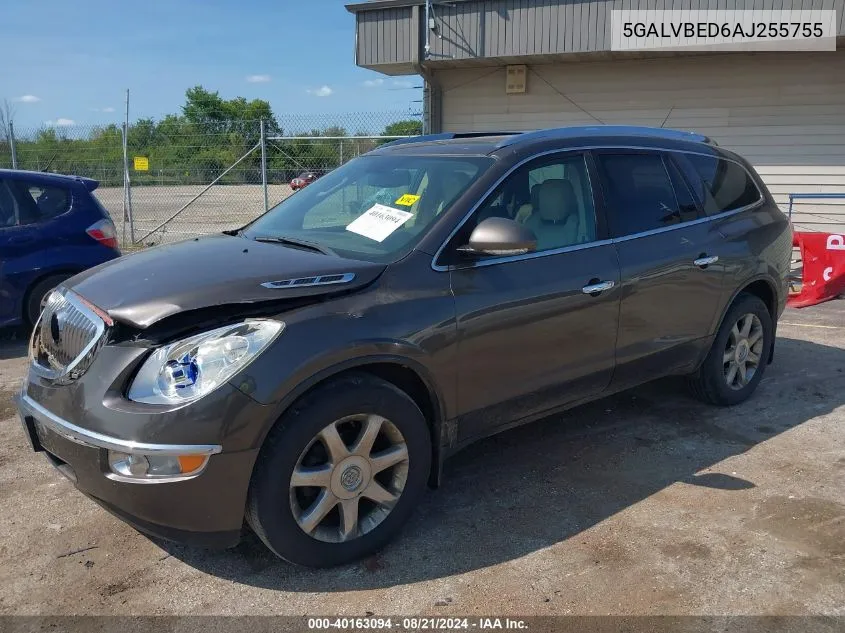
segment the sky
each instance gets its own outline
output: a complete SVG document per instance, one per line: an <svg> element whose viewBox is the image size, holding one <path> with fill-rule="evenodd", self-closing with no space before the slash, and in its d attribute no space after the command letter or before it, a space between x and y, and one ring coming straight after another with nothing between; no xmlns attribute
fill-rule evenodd
<svg viewBox="0 0 845 633"><path fill-rule="evenodd" d="M418 76L388 77L354 65L355 19L340 0L143 0L134 3L123 0L2 0L4 17L0 21L0 104L4 98L13 104L15 125L21 129L43 125L83 125L123 121L126 88L130 90L130 120L178 113L187 88L198 84L227 98L239 97L268 99L276 115L383 111L408 112L420 110L421 82Z"/></svg>

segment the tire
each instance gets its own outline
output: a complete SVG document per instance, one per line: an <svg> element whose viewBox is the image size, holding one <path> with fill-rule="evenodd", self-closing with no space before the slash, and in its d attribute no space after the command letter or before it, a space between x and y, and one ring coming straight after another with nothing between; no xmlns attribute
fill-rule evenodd
<svg viewBox="0 0 845 633"><path fill-rule="evenodd" d="M774 329L771 315L761 299L751 294L741 293L730 307L716 336L708 355L697 372L690 376L688 380L692 393L699 399L707 403L722 406L736 405L749 399L762 378L769 360ZM744 364L738 360L747 358L748 365L745 370L746 380L742 378L743 372L739 369L732 375L732 368ZM742 328L750 321L751 335L746 337L742 335ZM747 357L741 343L744 339L747 349ZM752 368L750 362L757 358L756 366ZM754 338L758 332L760 338ZM741 344L734 344L738 339Z"/></svg>
<svg viewBox="0 0 845 633"><path fill-rule="evenodd" d="M334 380L307 394L282 416L267 436L256 463L247 500L246 519L251 528L272 552L291 563L312 567L328 567L343 564L369 555L380 549L397 534L416 506L427 484L431 463L431 439L425 417L411 398L392 384L362 372ZM379 428L372 450L358 448L359 455L337 452L344 459L333 459L325 439L332 435L329 429L334 428L347 450L360 446L371 421ZM321 486L294 485L292 477L296 473L322 472ZM406 461L377 472L386 455L401 455L404 446ZM379 489L370 485L374 482L382 488L375 497L400 491L395 501L377 503L368 497ZM344 535L346 511L351 506L359 508L355 512L356 528ZM319 516L318 509L332 507L309 534L310 517Z"/></svg>
<svg viewBox="0 0 845 633"><path fill-rule="evenodd" d="M24 307L24 319L30 327L34 326L40 315L43 305L43 301L50 292L63 282L70 278L73 275L67 274L62 275L53 275L38 281L28 292Z"/></svg>

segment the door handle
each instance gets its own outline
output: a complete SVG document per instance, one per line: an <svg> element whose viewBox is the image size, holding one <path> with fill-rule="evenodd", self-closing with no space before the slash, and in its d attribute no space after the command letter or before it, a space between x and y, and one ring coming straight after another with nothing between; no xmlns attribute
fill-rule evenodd
<svg viewBox="0 0 845 633"><path fill-rule="evenodd" d="M582 288L582 292L585 294L591 294L589 295L597 294L610 289L615 286L615 282L611 280L607 281L603 281L587 285Z"/></svg>
<svg viewBox="0 0 845 633"><path fill-rule="evenodd" d="M719 260L719 256L703 256L694 260L694 264L699 267L703 268L711 264L715 263Z"/></svg>

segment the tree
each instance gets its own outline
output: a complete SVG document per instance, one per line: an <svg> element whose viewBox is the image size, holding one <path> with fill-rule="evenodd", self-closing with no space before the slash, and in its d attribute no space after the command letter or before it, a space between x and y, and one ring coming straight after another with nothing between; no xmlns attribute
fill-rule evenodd
<svg viewBox="0 0 845 633"><path fill-rule="evenodd" d="M154 145L156 133L156 125L153 119L140 119L133 125L129 129L127 144L130 152L141 153Z"/></svg>
<svg viewBox="0 0 845 633"><path fill-rule="evenodd" d="M186 91L186 103L182 108L185 119L191 123L197 124L210 125L219 133L225 133L233 131L242 132L250 131L244 124L248 122L253 124L262 119L265 121L265 129L269 132L275 134L279 133L278 125L269 102L259 99L248 101L242 97L227 100L222 98L217 91L211 92L198 85Z"/></svg>
<svg viewBox="0 0 845 633"><path fill-rule="evenodd" d="M382 134L384 136L414 136L422 134L422 122L417 120L405 120L392 123L386 126Z"/></svg>
<svg viewBox="0 0 845 633"><path fill-rule="evenodd" d="M160 119L140 119L129 126L127 143L130 156L149 157L150 171L132 173L132 184L205 184L216 178L225 170L250 152L237 166L222 178L221 184L260 182L260 152L254 149L259 142L260 130L259 120L263 119L268 136L282 136L282 130L268 102L261 99L248 100L242 97L223 99L218 92L195 86L185 91L185 101L179 112ZM119 126L110 125L82 130L53 127L24 131L17 137L17 152L20 168L43 169L93 177L110 186L118 185L123 181L122 131ZM271 179L285 181L305 170L328 170L382 143L383 139L342 139L326 137L348 137L350 128L339 125L312 128L310 132L297 132L304 140L280 139L267 142L267 159ZM9 154L3 142L8 133L8 123L14 114L11 104L0 102L0 161L4 167ZM421 126L417 120L396 121L386 127L384 134L401 136L420 134ZM372 135L373 129L366 129L355 136Z"/></svg>

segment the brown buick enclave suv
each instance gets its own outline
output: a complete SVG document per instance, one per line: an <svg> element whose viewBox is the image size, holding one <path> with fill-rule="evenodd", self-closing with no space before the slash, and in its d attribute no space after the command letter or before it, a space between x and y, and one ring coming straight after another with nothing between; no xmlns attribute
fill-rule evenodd
<svg viewBox="0 0 845 633"><path fill-rule="evenodd" d="M51 294L32 335L30 369L19 399L20 414L33 447L97 502L146 533L208 545L234 545L245 521L274 553L294 563L326 567L373 553L398 532L428 485L437 485L443 459L481 437L665 375L685 375L697 396L716 405L738 404L752 395L773 355L776 322L785 305L791 250L791 225L748 162L697 134L659 129L604 126L519 133L427 135L385 145L329 173L239 230L154 248L107 263L71 278Z"/></svg>

